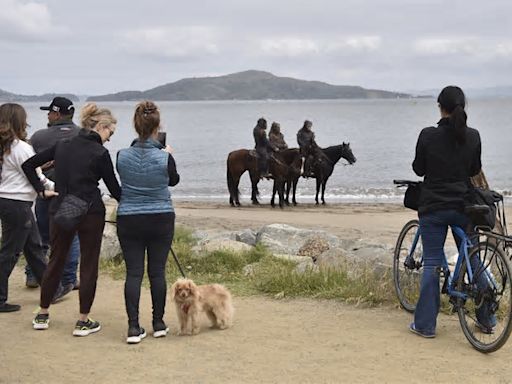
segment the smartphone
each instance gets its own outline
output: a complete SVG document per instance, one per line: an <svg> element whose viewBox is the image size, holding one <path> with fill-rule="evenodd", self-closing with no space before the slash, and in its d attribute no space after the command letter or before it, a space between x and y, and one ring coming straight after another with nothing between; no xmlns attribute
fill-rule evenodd
<svg viewBox="0 0 512 384"><path fill-rule="evenodd" d="M157 139L160 144L164 147L166 146L166 132L158 132L158 136Z"/></svg>

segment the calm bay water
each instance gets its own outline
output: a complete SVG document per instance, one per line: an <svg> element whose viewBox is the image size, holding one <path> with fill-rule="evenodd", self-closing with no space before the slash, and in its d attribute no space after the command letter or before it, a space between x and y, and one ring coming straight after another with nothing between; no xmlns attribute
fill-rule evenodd
<svg viewBox="0 0 512 384"><path fill-rule="evenodd" d="M167 132L167 141L172 146L182 182L173 190L173 197L203 200L228 200L226 181L226 159L229 152L236 149L253 147L252 129L259 117L264 116L270 125L272 121L278 121L290 147L296 147L296 133L306 119L312 120L318 144L324 147L349 142L358 161L354 166L344 166L345 161L340 160L327 184L326 201L398 201L402 191L397 191L391 183L394 178L416 178L411 169L417 136L423 127L436 124L439 116L435 99L414 100L350 100L294 101L226 101L198 102L160 102L163 129ZM510 166L512 142L512 99L489 99L485 100L470 100L467 110L469 118L468 125L479 129L482 138L483 166L492 187L508 194L512 191L512 170ZM132 123L135 102L100 103L111 109L118 120L118 128L111 141L106 145L114 159L118 150L128 146L136 135ZM46 112L38 110L40 103L22 103L27 110L31 127L29 133L46 125ZM300 179L298 187L299 202L312 202L315 190L315 180ZM245 174L240 185L243 201L249 201L250 193L249 175ZM260 191L264 200L269 196L272 186L270 181L261 181Z"/></svg>

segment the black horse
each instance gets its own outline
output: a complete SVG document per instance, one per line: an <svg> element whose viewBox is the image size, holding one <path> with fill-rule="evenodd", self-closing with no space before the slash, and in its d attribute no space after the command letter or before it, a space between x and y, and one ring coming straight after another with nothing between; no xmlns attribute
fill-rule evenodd
<svg viewBox="0 0 512 384"><path fill-rule="evenodd" d="M321 186L322 190L321 196L322 204L325 204L324 194L327 181L333 171L335 166L342 157L350 163L348 164L354 164L356 161L356 157L354 156L350 147L350 143L343 142L341 145L332 146L322 149L323 155L318 159L316 159L313 165L314 177L316 180L316 193L315 200L317 206L319 203L318 196ZM297 205L296 198L296 187L298 182L299 176L297 176L289 182L287 180L285 203L289 200L290 187L293 187L293 192L292 199L293 205Z"/></svg>

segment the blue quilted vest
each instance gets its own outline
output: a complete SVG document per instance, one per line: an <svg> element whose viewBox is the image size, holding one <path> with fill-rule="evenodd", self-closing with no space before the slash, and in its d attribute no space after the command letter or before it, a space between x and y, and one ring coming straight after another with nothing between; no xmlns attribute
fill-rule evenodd
<svg viewBox="0 0 512 384"><path fill-rule="evenodd" d="M157 141L149 139L145 141L135 141L131 147L119 151L117 159L117 170L120 177L122 190L121 199L118 206L117 215L153 214L174 212L170 191L168 187L169 182L168 169L168 153L160 150L161 146Z"/></svg>

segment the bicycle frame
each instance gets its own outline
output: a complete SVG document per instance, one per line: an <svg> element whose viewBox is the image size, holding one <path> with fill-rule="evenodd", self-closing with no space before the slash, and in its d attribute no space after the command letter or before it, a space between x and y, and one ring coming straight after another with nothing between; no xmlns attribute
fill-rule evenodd
<svg viewBox="0 0 512 384"><path fill-rule="evenodd" d="M473 245L470 238L467 235L463 229L457 226L451 226L453 233L460 241L459 253L453 274L450 273L448 263L445 254L443 259L442 270L447 281L447 294L451 297L461 298L465 300L468 296L467 294L456 290L455 285L458 280L463 260L465 260L467 269L468 277L470 284L475 284L473 267L470 261L468 251ZM419 265L410 266L410 263L415 261L412 256L415 250L421 235L421 229L419 226L407 257L404 261L404 265L409 268L413 267L417 269L423 264L423 258L422 256ZM497 285L491 273L485 267L484 270L485 277L488 283L490 283L495 290Z"/></svg>

